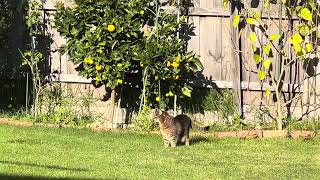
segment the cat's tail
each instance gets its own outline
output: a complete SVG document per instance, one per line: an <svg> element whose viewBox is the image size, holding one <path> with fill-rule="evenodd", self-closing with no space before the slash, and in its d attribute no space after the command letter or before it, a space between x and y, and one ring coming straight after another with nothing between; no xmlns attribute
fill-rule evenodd
<svg viewBox="0 0 320 180"><path fill-rule="evenodd" d="M201 126L194 123L191 123L190 127L195 130L202 131L209 131L210 127L211 126Z"/></svg>

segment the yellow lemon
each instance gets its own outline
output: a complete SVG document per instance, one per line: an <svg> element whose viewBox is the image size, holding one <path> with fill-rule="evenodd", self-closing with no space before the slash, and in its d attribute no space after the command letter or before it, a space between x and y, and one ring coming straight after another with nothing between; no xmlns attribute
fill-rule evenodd
<svg viewBox="0 0 320 180"><path fill-rule="evenodd" d="M88 64L92 65L94 63L92 59L89 59L88 62Z"/></svg>
<svg viewBox="0 0 320 180"><path fill-rule="evenodd" d="M168 94L167 92L168 96L172 96L171 97L175 95L170 91Z"/></svg>
<svg viewBox="0 0 320 180"><path fill-rule="evenodd" d="M181 61L181 56L179 55L175 58L175 62L180 63Z"/></svg>
<svg viewBox="0 0 320 180"><path fill-rule="evenodd" d="M170 65L175 68L179 67L180 63L179 63L175 61Z"/></svg>
<svg viewBox="0 0 320 180"><path fill-rule="evenodd" d="M93 59L89 57L88 57L84 59L84 63L89 64L89 65L93 64Z"/></svg>
<svg viewBox="0 0 320 180"><path fill-rule="evenodd" d="M179 75L177 75L173 78L177 80L178 78L179 80Z"/></svg>
<svg viewBox="0 0 320 180"><path fill-rule="evenodd" d="M101 65L96 65L96 69L97 71L101 71L103 68L103 66Z"/></svg>
<svg viewBox="0 0 320 180"><path fill-rule="evenodd" d="M110 32L114 32L116 28L114 25L110 24L107 26L107 30Z"/></svg>
<svg viewBox="0 0 320 180"><path fill-rule="evenodd" d="M160 102L161 99L158 95L155 100L158 102Z"/></svg>
<svg viewBox="0 0 320 180"><path fill-rule="evenodd" d="M170 67L171 64L170 61L168 61L166 66L169 67Z"/></svg>
<svg viewBox="0 0 320 180"><path fill-rule="evenodd" d="M144 10L140 10L139 14L140 12L140 15L144 15L145 13L145 11Z"/></svg>
<svg viewBox="0 0 320 180"><path fill-rule="evenodd" d="M98 76L96 76L95 80L97 81L101 81L101 78Z"/></svg>
<svg viewBox="0 0 320 180"><path fill-rule="evenodd" d="M88 58L88 57L84 59L84 63L88 63L88 62L90 58Z"/></svg>
<svg viewBox="0 0 320 180"><path fill-rule="evenodd" d="M118 79L115 81L119 84L123 84L123 80L122 79Z"/></svg>

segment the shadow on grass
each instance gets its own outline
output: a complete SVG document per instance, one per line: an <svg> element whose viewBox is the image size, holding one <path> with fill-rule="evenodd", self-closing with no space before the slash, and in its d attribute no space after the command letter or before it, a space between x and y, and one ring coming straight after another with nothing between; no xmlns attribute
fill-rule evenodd
<svg viewBox="0 0 320 180"><path fill-rule="evenodd" d="M21 166L25 166L36 167L52 169L58 170L73 171L88 171L88 169L78 168L69 168L61 166L53 165L43 165L31 163L26 163L10 161L6 161L0 160L0 164L7 164ZM2 179L1 177L0 179Z"/></svg>
<svg viewBox="0 0 320 180"><path fill-rule="evenodd" d="M211 140L209 138L200 136L195 136L191 138L190 141L191 145L194 144L202 143L211 142Z"/></svg>
<svg viewBox="0 0 320 180"><path fill-rule="evenodd" d="M36 180L50 180L63 179L67 180L71 179L82 180L88 179L89 180L95 180L95 178L68 178L62 177L64 178L60 177L58 178L57 176L56 178L54 177L38 176L32 176L14 175L0 174L0 179L9 180L23 180L21 179L26 180L27 179Z"/></svg>

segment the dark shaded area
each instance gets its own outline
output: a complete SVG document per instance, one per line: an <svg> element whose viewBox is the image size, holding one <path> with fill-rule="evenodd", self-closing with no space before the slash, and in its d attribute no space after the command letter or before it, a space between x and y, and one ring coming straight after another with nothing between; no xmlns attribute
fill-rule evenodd
<svg viewBox="0 0 320 180"><path fill-rule="evenodd" d="M53 180L60 179L71 180L75 179L80 180L93 180L97 178L70 178L62 177L64 178L60 177L61 178L55 177L38 176L16 175L14 175L0 174L0 179L7 180L30 180L28 179L33 180Z"/></svg>
<svg viewBox="0 0 320 180"><path fill-rule="evenodd" d="M200 143L204 143L211 142L211 140L209 138L201 136L193 136L192 138L191 136L190 143L191 145Z"/></svg>
<svg viewBox="0 0 320 180"><path fill-rule="evenodd" d="M30 70L28 66L22 66L23 57L19 51L23 52L27 50L31 50L31 38L27 29L25 16L28 5L27 1L15 0L7 0L10 4L12 15L12 20L8 30L0 33L0 98L0 109L3 111L13 111L13 109L19 109L26 106L26 102L29 107L32 97L32 86ZM50 63L51 65L51 59L50 55L51 51L50 46L52 42L52 34L50 34L47 27L49 26L48 12L44 11L41 11L43 18L38 29L41 29L41 33L35 37L38 42L36 49L42 53L44 57L43 62L38 65L43 75L49 74L51 70Z"/></svg>
<svg viewBox="0 0 320 180"><path fill-rule="evenodd" d="M0 160L0 164L5 164L21 166L26 166L35 167L51 169L56 170L74 171L80 171L78 172L85 171L89 171L88 169L78 168L71 168L55 165L44 165L32 163L25 163L21 162L9 161Z"/></svg>

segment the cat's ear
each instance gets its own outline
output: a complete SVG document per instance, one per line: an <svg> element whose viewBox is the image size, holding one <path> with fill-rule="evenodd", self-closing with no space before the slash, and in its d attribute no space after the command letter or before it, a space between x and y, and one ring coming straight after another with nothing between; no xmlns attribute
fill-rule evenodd
<svg viewBox="0 0 320 180"><path fill-rule="evenodd" d="M160 109L156 109L155 112L155 116L159 116L162 115L162 111Z"/></svg>

